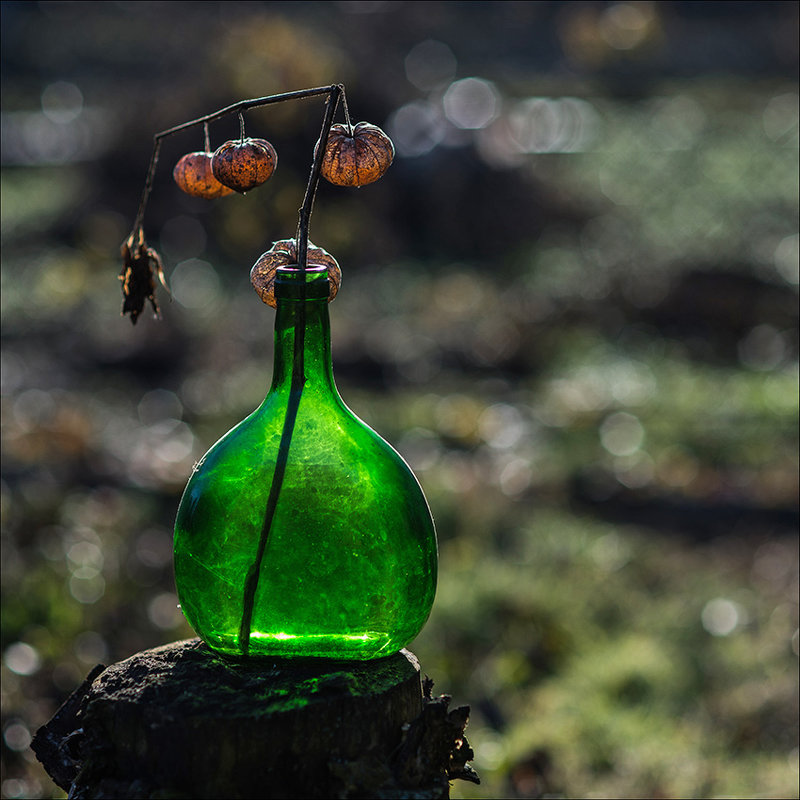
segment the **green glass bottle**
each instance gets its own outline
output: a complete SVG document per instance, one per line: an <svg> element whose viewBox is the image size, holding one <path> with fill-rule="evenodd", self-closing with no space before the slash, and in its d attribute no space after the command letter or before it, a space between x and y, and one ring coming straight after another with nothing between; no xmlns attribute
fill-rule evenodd
<svg viewBox="0 0 800 800"><path fill-rule="evenodd" d="M216 651L236 656L274 656L367 659L389 655L413 640L426 621L434 599L437 568L437 543L429 508L417 480L398 453L346 407L335 386L331 362L326 268L310 268L304 272L296 268L279 268L274 286L277 303L273 381L263 404L216 443L196 466L181 499L175 526L175 576L182 610L198 635Z"/></svg>

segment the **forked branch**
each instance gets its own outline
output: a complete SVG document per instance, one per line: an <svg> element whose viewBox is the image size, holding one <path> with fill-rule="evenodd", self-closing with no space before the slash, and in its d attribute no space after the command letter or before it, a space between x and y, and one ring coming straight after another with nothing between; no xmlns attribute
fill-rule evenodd
<svg viewBox="0 0 800 800"><path fill-rule="evenodd" d="M164 283L157 252L147 246L143 231L143 221L158 164L162 140L190 128L202 125L204 129L206 153L209 149L208 123L236 113L240 120L240 132L243 138L243 113L248 110L273 104L316 96L327 95L327 102L318 146L315 151L308 182L299 214L297 233L298 266L306 270L310 218L332 122L341 97L348 123L350 118L343 84L335 84L330 86L312 88L240 101L212 113L170 128L155 134L152 154L133 228L126 241L129 250L134 243L141 243L144 253L153 255L152 263L159 265L158 277ZM145 301L149 300L158 316L158 307L154 293L155 286L150 268L151 261L139 259L147 268L145 276L140 268L134 277L131 259L125 258L119 278L123 283L124 304L123 313L130 313L134 325L143 308ZM123 257L126 252L123 244Z"/></svg>

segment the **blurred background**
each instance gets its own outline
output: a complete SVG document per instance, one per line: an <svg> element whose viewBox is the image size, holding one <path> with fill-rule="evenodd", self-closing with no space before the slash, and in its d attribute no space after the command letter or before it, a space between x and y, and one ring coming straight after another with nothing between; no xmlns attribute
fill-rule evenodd
<svg viewBox="0 0 800 800"><path fill-rule="evenodd" d="M131 229L150 157L153 134L242 99L343 81L353 118L383 126L396 144L396 161L382 181L357 191L320 185L310 237L337 257L344 271L343 289L331 307L335 372L344 400L404 454L425 488L440 536L441 576L433 616L412 647L437 690L473 707L468 733L482 785L455 784L454 797L798 797L798 3L784 2L3 2L2 7L2 797L63 797L36 762L29 741L92 667L192 634L180 615L172 577L171 528L180 494L194 463L216 439L260 403L270 381L273 315L249 286L249 267L275 240L292 236L324 107L316 98L247 112L247 133L271 140L280 155L274 178L249 194L205 202L180 193L170 175L181 154L204 148L201 128L165 139L144 229L164 259L173 301L160 288L161 322L147 308L135 328L120 314L119 245ZM210 125L212 149L239 132L234 116Z"/></svg>

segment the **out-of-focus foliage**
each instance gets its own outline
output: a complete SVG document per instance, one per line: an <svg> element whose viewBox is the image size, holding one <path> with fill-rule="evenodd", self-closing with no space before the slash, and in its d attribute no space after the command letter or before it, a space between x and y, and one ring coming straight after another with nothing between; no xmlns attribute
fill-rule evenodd
<svg viewBox="0 0 800 800"><path fill-rule="evenodd" d="M144 230L164 258L173 300L161 293L162 322L143 316L134 330L119 314L118 252L133 223L154 133L246 97L344 81L352 115L385 128L398 153L384 179L359 191L320 185L310 236L343 265L343 288L331 307L336 375L346 402L402 451L421 480L437 522L442 552L439 594L428 625L412 646L438 689L473 707L469 735L482 785L454 785L453 796L797 796L798 163L797 3L235 3L3 3L2 96L2 613L3 798L62 796L37 765L27 743L93 665L191 634L177 609L171 570L171 524L191 464L262 399L269 379L272 316L249 287L249 267L274 241L292 236L323 109L311 100L248 112L246 133L271 140L280 163L269 183L247 194L206 202L182 194L169 175L179 156L203 146L199 130L166 139ZM239 134L233 117L211 125L212 147Z"/></svg>

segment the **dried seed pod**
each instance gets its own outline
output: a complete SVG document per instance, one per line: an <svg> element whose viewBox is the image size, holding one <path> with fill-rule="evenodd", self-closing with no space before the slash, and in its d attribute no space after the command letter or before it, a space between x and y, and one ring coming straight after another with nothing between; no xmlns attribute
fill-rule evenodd
<svg viewBox="0 0 800 800"><path fill-rule="evenodd" d="M225 196L234 193L232 189L220 183L213 175L211 154L204 152L192 152L182 157L176 165L173 171L173 177L178 186L186 193L193 196L209 199Z"/></svg>
<svg viewBox="0 0 800 800"><path fill-rule="evenodd" d="M212 168L214 176L223 184L240 193L244 193L268 180L275 170L277 163L277 154L274 148L267 140L246 138L226 142L217 149L212 158Z"/></svg>
<svg viewBox="0 0 800 800"><path fill-rule="evenodd" d="M297 263L297 248L295 239L286 239L274 243L271 249L260 256L251 270L251 282L262 301L273 307L277 305L274 293L274 285L277 269L281 267L291 266ZM341 270L335 258L323 249L315 246L309 241L307 252L307 266L319 266L327 268L330 290L328 301L332 301L338 292L341 281Z"/></svg>
<svg viewBox="0 0 800 800"><path fill-rule="evenodd" d="M322 160L321 173L330 182L337 185L359 187L376 181L384 174L393 161L394 155L394 147L391 140L386 133L376 126L366 122L359 122L353 128L351 132L345 124L336 124L331 127L325 153Z"/></svg>

